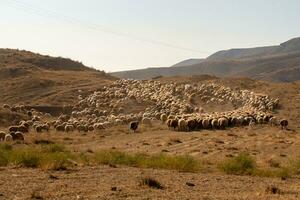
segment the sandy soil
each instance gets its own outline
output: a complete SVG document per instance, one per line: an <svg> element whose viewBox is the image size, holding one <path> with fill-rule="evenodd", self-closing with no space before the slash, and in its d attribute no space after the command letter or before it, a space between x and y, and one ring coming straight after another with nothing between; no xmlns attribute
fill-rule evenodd
<svg viewBox="0 0 300 200"><path fill-rule="evenodd" d="M263 199L300 199L300 178L296 178L284 180L243 176L232 176L213 174L204 174L182 173L174 171L130 168L124 167L111 168L106 166L93 168L80 168L72 170L47 172L34 169L15 169L11 168L1 169L0 174L0 199L67 199L187 199L203 199L207 200L212 199ZM144 177L150 177L154 178L164 186L164 189L155 189L140 185L140 180ZM279 194L274 194L266 188L274 186L279 189ZM187 183L195 184L188 187Z"/></svg>
<svg viewBox="0 0 300 200"><path fill-rule="evenodd" d="M206 130L190 132L180 132L168 130L166 126L158 122L150 127L144 126L140 127L138 133L131 133L127 126L114 127L110 129L99 132L91 133L56 133L54 130L49 133L38 134L32 133L26 135L25 143L30 144L36 139L44 139L62 143L71 150L77 152L81 152L114 149L134 153L138 153L156 154L162 152L173 155L181 155L188 154L205 161L215 163L218 161L234 156L242 152L248 153L255 158L259 166L263 167L268 166L270 159L276 160L283 165L291 160L300 159L300 136L298 129L288 130L282 130L278 127L272 127L268 125L259 126L259 124L253 128L248 127L230 128L223 130Z"/></svg>

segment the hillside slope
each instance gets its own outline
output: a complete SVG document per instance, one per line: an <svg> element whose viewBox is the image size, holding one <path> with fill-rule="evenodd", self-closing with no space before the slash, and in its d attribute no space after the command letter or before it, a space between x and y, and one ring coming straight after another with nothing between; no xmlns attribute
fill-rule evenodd
<svg viewBox="0 0 300 200"><path fill-rule="evenodd" d="M154 77L161 76L195 75L204 74L214 75L224 77L234 76L235 77L248 77L260 80L265 80L277 82L288 82L300 80L300 38L295 38L279 45L279 46L262 47L246 49L235 49L217 52L206 59L200 60L194 59L190 62L190 60L184 61L175 65L176 66L161 68L152 68L112 73L112 75L122 78L143 79L150 79ZM192 62L196 60L196 64Z"/></svg>
<svg viewBox="0 0 300 200"><path fill-rule="evenodd" d="M295 38L276 46L258 47L254 48L234 49L220 51L213 54L206 59L213 60L236 59L245 58L251 58L267 56L274 55L285 54L289 53L298 52L300 51L300 38Z"/></svg>
<svg viewBox="0 0 300 200"><path fill-rule="evenodd" d="M116 79L110 75L85 66L81 63L64 58L45 56L26 51L22 51L10 49L0 49L0 103L7 103L11 104L18 103L24 103L30 105L65 105L75 103L79 94L83 95Z"/></svg>

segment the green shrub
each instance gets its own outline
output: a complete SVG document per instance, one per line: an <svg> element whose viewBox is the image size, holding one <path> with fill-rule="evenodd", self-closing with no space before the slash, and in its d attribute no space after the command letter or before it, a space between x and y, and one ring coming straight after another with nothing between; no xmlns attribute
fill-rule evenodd
<svg viewBox="0 0 300 200"><path fill-rule="evenodd" d="M222 163L219 166L221 170L228 174L235 174L239 175L252 174L256 168L256 163L254 159L247 154L243 153L241 154L238 155L238 156L225 161Z"/></svg>
<svg viewBox="0 0 300 200"><path fill-rule="evenodd" d="M176 170L186 172L197 172L201 170L201 163L197 160L190 156L171 156L164 154L151 155L141 154L130 154L122 152L116 151L102 151L95 153L95 161L99 164L122 165L145 168L165 169L169 169Z"/></svg>

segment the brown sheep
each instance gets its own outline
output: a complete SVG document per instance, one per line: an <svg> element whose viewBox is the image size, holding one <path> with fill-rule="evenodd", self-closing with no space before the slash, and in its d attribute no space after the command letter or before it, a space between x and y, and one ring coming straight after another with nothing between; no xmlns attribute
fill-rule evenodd
<svg viewBox="0 0 300 200"><path fill-rule="evenodd" d="M208 118L206 118L202 120L202 127L205 129L210 129L211 128L210 121Z"/></svg>
<svg viewBox="0 0 300 200"><path fill-rule="evenodd" d="M55 129L56 129L57 132L64 132L65 130L65 126L63 125L57 125Z"/></svg>
<svg viewBox="0 0 300 200"><path fill-rule="evenodd" d="M42 125L42 130L49 132L50 126L50 125L46 123L47 124Z"/></svg>
<svg viewBox="0 0 300 200"><path fill-rule="evenodd" d="M19 131L19 126L12 126L10 127L9 127L8 131L10 132L14 132Z"/></svg>
<svg viewBox="0 0 300 200"><path fill-rule="evenodd" d="M89 126L88 129L88 131L92 131L91 132L95 130L93 126Z"/></svg>
<svg viewBox="0 0 300 200"><path fill-rule="evenodd" d="M88 132L88 127L84 125L79 125L78 127L77 125L77 129L80 133L81 131Z"/></svg>
<svg viewBox="0 0 300 200"><path fill-rule="evenodd" d="M139 122L137 121L132 121L133 122L130 122L129 127L134 133L137 129L139 125Z"/></svg>
<svg viewBox="0 0 300 200"><path fill-rule="evenodd" d="M24 133L28 133L29 131L27 127L23 125L22 125L18 127L18 131Z"/></svg>
<svg viewBox="0 0 300 200"><path fill-rule="evenodd" d="M197 121L193 119L189 119L188 121L187 119L187 125L188 131L192 131L196 129L197 123Z"/></svg>
<svg viewBox="0 0 300 200"><path fill-rule="evenodd" d="M228 119L224 117L222 117L218 119L218 124L220 129L226 129L224 128L228 127Z"/></svg>
<svg viewBox="0 0 300 200"><path fill-rule="evenodd" d="M41 133L43 129L43 126L41 125L39 125L35 127L36 134L37 133Z"/></svg>
<svg viewBox="0 0 300 200"><path fill-rule="evenodd" d="M13 133L15 134L11 136L13 136L13 140L19 140L24 141L24 137L23 133L19 132L15 132L17 133Z"/></svg>
<svg viewBox="0 0 300 200"><path fill-rule="evenodd" d="M288 120L284 119L283 118L280 122L281 129L287 129L288 124Z"/></svg>
<svg viewBox="0 0 300 200"><path fill-rule="evenodd" d="M184 119L180 119L178 122L178 131L187 131L187 123Z"/></svg>
<svg viewBox="0 0 300 200"><path fill-rule="evenodd" d="M0 141L4 141L5 139L5 137L6 133L2 131L0 131Z"/></svg>
<svg viewBox="0 0 300 200"><path fill-rule="evenodd" d="M176 119L171 119L170 124L169 123L170 126L170 130L172 127L175 131L176 128L178 128L178 120Z"/></svg>

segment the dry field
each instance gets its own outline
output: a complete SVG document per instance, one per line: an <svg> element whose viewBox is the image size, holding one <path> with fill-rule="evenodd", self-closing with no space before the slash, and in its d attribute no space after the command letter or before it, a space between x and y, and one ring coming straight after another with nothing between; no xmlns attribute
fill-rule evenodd
<svg viewBox="0 0 300 200"><path fill-rule="evenodd" d="M249 79L208 79L196 77L190 78L178 77L176 78L160 79L164 82L174 81L181 82L214 82L240 89L249 89L268 94L273 97L279 97L281 107L274 114L288 119L290 123L288 130L282 130L278 127L272 127L268 125L257 125L253 127L237 127L224 130L205 130L190 132L180 132L168 130L167 126L158 121L151 126L141 126L136 133L131 133L126 125L114 127L100 131L85 133L60 133L52 130L48 133L37 134L33 132L27 134L24 142L13 142L8 148L20 149L38 146L37 141L51 142L63 145L69 154L76 155L69 161L73 164L63 168L49 169L36 166L26 167L11 163L0 168L0 199L300 199L300 163L300 83L274 84L270 83L253 81ZM156 166L150 167L146 164L116 160L108 162L84 162L103 151L120 152L130 155L143 155L149 157L163 154L172 158L188 155L197 162L201 164L201 167L193 169L181 166L173 168L166 164L162 166L158 161ZM254 163L256 171L237 175L221 167L227 162L237 157L243 153L247 153ZM151 187L146 184L141 184L141 179L149 177L157 180L163 188ZM229 109L231 107L215 107L211 105L205 105L205 110L211 111ZM292 163L299 163L293 166L293 174L288 171ZM0 127L0 130L7 130L7 127Z"/></svg>
<svg viewBox="0 0 300 200"><path fill-rule="evenodd" d="M108 150L126 152L130 154L143 153L156 155L162 152L168 155L191 155L202 163L201 172L189 173L175 170L153 169L127 166L122 164L118 165L96 165L92 164L86 165L80 163L76 166L60 170L51 170L17 167L4 167L0 169L0 199L129 199L300 199L300 176L295 174L290 177L265 177L265 175L228 175L224 172L219 170L218 165L225 160L235 156L242 152L248 152L255 160L259 169L274 170L288 165L290 161L299 160L300 135L297 131L289 130L281 130L277 127L264 126L251 129L247 127L213 131L207 130L192 133L170 131L158 122L151 127L141 127L138 133L130 133L127 126L121 126L94 133L57 133L53 131L47 134L37 135L33 133L28 134L24 143L13 144L14 148L34 146L34 141L51 141L63 145L74 154L92 155L102 150ZM155 189L140 185L140 180L145 177L150 177L155 179L163 185L164 189ZM271 187L278 188L273 195ZM186 185L191 182L192 186Z"/></svg>

